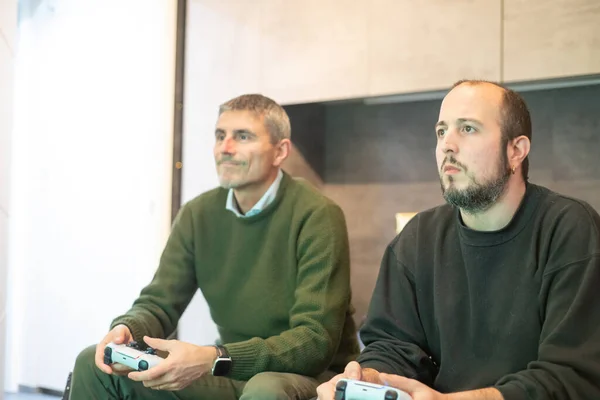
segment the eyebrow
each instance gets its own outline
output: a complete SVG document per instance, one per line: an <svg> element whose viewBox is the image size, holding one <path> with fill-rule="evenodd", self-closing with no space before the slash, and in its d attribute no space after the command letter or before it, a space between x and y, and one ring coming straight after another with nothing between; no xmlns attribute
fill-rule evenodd
<svg viewBox="0 0 600 400"><path fill-rule="evenodd" d="M476 119L472 118L459 118L458 117L457 122L461 124L466 122L470 122L475 124L476 125L483 126L484 124L480 121ZM443 127L448 126L446 122L442 120L443 121L438 121L435 126L436 129L443 126Z"/></svg>
<svg viewBox="0 0 600 400"><path fill-rule="evenodd" d="M233 133L234 135L244 134L249 136L256 137L256 134L253 132L249 130L245 129L237 129L233 131ZM215 131L215 135L224 134L225 134L225 130L221 129L222 128L217 128Z"/></svg>

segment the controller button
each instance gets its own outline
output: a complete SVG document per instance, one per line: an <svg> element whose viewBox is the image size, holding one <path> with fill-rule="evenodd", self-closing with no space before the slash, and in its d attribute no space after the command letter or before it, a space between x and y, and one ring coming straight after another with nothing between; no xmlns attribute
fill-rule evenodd
<svg viewBox="0 0 600 400"><path fill-rule="evenodd" d="M138 370L141 371L146 371L148 369L148 365L147 361L143 360L141 360L138 364Z"/></svg>

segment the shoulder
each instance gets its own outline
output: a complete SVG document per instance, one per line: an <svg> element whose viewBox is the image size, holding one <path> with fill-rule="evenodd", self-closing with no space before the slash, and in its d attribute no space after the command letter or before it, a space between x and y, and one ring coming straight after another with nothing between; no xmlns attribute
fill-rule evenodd
<svg viewBox="0 0 600 400"><path fill-rule="evenodd" d="M302 178L296 177L291 177L285 194L285 202L293 208L295 214L308 217L314 214L326 214L343 218L343 212L339 204L325 194L311 183Z"/></svg>
<svg viewBox="0 0 600 400"><path fill-rule="evenodd" d="M333 206L337 208L338 204L311 183L305 179L300 177L290 177L287 196L296 203L301 203L310 208L316 208Z"/></svg>
<svg viewBox="0 0 600 400"><path fill-rule="evenodd" d="M545 216L551 217L555 217L560 220L562 219L577 218L580 222L584 222L597 225L599 216L597 212L590 204L583 200L557 192L540 185L534 185L535 189L541 194L540 207Z"/></svg>
<svg viewBox="0 0 600 400"><path fill-rule="evenodd" d="M439 240L441 236L446 235L451 229L455 229L456 215L456 209L448 204L444 204L419 212L413 217L408 222L390 243L389 250L394 253L397 259L411 259L415 256L416 248L428 244L434 245Z"/></svg>
<svg viewBox="0 0 600 400"><path fill-rule="evenodd" d="M181 207L179 214L185 214L189 216L196 217L207 212L213 213L218 210L225 209L228 190L220 187L215 188L200 194L184 203Z"/></svg>
<svg viewBox="0 0 600 400"><path fill-rule="evenodd" d="M560 267L600 252L600 215L586 202L580 199L553 191L543 186L535 185L534 188L539 192L540 198L535 220L538 235L547 246L547 251L550 263L549 270Z"/></svg>
<svg viewBox="0 0 600 400"><path fill-rule="evenodd" d="M451 226L455 223L456 213L455 207L445 204L419 212L412 218L408 222L389 245L393 248L399 246L404 242L409 241L414 242L426 238L432 239L434 234Z"/></svg>

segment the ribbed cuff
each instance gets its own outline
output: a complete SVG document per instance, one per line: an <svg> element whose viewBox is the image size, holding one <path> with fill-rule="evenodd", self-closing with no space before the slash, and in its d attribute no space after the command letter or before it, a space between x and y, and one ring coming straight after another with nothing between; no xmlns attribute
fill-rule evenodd
<svg viewBox="0 0 600 400"><path fill-rule="evenodd" d="M256 344L251 340L242 342L225 344L224 346L229 353L232 360L232 368L228 376L229 378L241 380L248 380L257 373L262 371L257 371L257 364L256 359L257 353Z"/></svg>
<svg viewBox="0 0 600 400"><path fill-rule="evenodd" d="M508 383L494 386L494 388L498 390L502 395L504 400L528 400L531 398L527 394L525 390L514 383Z"/></svg>
<svg viewBox="0 0 600 400"><path fill-rule="evenodd" d="M358 359L359 365L360 363L361 368L370 368L382 373L394 374L398 374L398 371L394 371L388 364L374 360L360 361L360 359Z"/></svg>

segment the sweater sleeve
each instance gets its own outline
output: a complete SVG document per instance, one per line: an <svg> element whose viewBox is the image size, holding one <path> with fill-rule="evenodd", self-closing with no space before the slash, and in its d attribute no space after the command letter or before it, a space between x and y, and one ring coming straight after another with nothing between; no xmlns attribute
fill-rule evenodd
<svg viewBox="0 0 600 400"><path fill-rule="evenodd" d="M188 206L184 205L179 212L173 223L172 230L160 259L159 266L151 282L143 288L139 296L134 302L129 311L113 320L111 328L119 324L128 326L135 340L141 343L144 335L160 338L166 338L174 331L183 312L191 300L197 289L194 261L193 246L193 228L192 213Z"/></svg>
<svg viewBox="0 0 600 400"><path fill-rule="evenodd" d="M599 299L600 277L600 251L581 260L574 262L544 276L540 304L546 304L546 312L539 344L537 360L529 363L526 369L503 377L497 382L496 387L502 394L505 400L534 400L541 399L571 400L600 399L600 304Z"/></svg>
<svg viewBox="0 0 600 400"><path fill-rule="evenodd" d="M600 399L600 216L586 204L572 202L561 208L556 224L546 231L550 238L544 268L538 300L541 308L540 319L542 324L537 359L529 363L525 369L503 377L497 381L495 386L502 394L505 400L540 400L544 399L569 400Z"/></svg>
<svg viewBox="0 0 600 400"><path fill-rule="evenodd" d="M394 241L385 252L365 323L361 330L361 339L366 346L357 360L363 368L372 368L380 372L395 374L418 380L432 387L434 378L437 372L437 367L428 354L426 338L422 326L418 309L413 274L398 260L392 246Z"/></svg>
<svg viewBox="0 0 600 400"><path fill-rule="evenodd" d="M345 220L341 209L334 205L327 205L319 208L306 218L298 233L297 242L297 284L294 294L295 300L289 314L289 328L278 335L266 338L255 337L246 341L231 343L224 345L234 361L229 377L245 381L257 373L266 371L294 373L309 376L315 376L324 371L330 364L340 343L350 299L349 247Z"/></svg>

